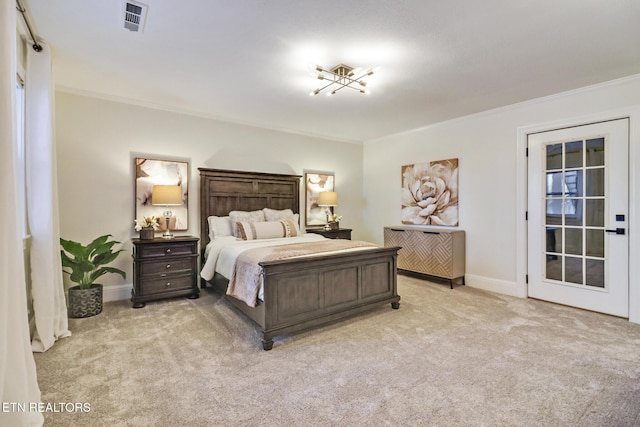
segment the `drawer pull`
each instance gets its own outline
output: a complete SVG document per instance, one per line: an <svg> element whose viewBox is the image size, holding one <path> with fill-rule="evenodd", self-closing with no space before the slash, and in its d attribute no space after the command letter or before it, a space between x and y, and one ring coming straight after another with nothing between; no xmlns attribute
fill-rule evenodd
<svg viewBox="0 0 640 427"><path fill-rule="evenodd" d="M427 234L438 235L441 233L437 232L423 231L424 234Z"/></svg>
<svg viewBox="0 0 640 427"><path fill-rule="evenodd" d="M172 284L169 282L167 282L166 285L168 287Z"/></svg>
<svg viewBox="0 0 640 427"><path fill-rule="evenodd" d="M399 229L391 229L391 231L400 232L405 232L405 230Z"/></svg>
<svg viewBox="0 0 640 427"><path fill-rule="evenodd" d="M166 251L166 253L171 253L171 249L169 248L167 248Z"/></svg>
<svg viewBox="0 0 640 427"><path fill-rule="evenodd" d="M171 267L171 264L167 264L166 267L168 269L172 268Z"/></svg>
<svg viewBox="0 0 640 427"><path fill-rule="evenodd" d="M165 273L161 274L161 277L166 277L167 275L168 274L163 274Z"/></svg>

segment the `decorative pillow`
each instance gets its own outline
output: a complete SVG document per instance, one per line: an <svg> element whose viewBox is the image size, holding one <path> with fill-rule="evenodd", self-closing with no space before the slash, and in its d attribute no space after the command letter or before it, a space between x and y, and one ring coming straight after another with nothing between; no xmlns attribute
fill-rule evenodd
<svg viewBox="0 0 640 427"><path fill-rule="evenodd" d="M300 235L300 231L296 223L291 219L278 221L248 222L239 222L236 224L243 240L251 240L273 238L294 237Z"/></svg>
<svg viewBox="0 0 640 427"><path fill-rule="evenodd" d="M218 237L231 236L233 235L232 228L232 224L229 216L222 217L214 216L208 217L209 233L209 239L213 240Z"/></svg>
<svg viewBox="0 0 640 427"><path fill-rule="evenodd" d="M230 211L229 215L232 226L233 235L239 238L241 237L240 232L237 226L237 222L264 222L265 220L264 212L261 209L256 211Z"/></svg>
<svg viewBox="0 0 640 427"><path fill-rule="evenodd" d="M276 210L268 208L263 208L264 213L266 221L276 221L288 219L292 219L299 224L299 214L294 214L292 210L290 209Z"/></svg>
<svg viewBox="0 0 640 427"><path fill-rule="evenodd" d="M287 229L287 235L284 237L294 237L299 236L302 234L299 227L299 216L298 214L294 214L294 219L289 219L283 220L281 221Z"/></svg>
<svg viewBox="0 0 640 427"><path fill-rule="evenodd" d="M266 221L277 221L291 218L294 214L292 210L290 209L277 210L268 208L262 208L264 213Z"/></svg>

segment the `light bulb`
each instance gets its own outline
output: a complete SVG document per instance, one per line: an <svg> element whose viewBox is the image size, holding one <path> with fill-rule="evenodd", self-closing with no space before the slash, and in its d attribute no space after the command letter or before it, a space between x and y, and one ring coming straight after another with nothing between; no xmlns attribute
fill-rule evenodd
<svg viewBox="0 0 640 427"><path fill-rule="evenodd" d="M323 70L324 69L320 66L316 64L312 63L308 63L307 66L307 68L313 71L322 72Z"/></svg>

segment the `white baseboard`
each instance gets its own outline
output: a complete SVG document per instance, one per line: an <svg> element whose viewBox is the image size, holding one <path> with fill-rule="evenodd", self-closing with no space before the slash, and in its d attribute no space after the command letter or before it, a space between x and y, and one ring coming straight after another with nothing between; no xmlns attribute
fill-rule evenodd
<svg viewBox="0 0 640 427"><path fill-rule="evenodd" d="M103 286L103 302L115 301L122 300L129 300L131 297L131 292L133 288L133 284L121 284L123 285L107 286Z"/></svg>
<svg viewBox="0 0 640 427"><path fill-rule="evenodd" d="M519 287L518 283L469 274L465 274L465 283L467 286L484 290L521 298L526 298L526 291L524 291Z"/></svg>

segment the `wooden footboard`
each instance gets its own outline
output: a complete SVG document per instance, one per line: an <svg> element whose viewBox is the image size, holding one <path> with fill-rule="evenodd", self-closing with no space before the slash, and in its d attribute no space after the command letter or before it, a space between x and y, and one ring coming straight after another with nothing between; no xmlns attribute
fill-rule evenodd
<svg viewBox="0 0 640 427"><path fill-rule="evenodd" d="M366 311L389 302L394 309L399 308L400 297L397 293L397 247L361 250L337 255L318 256L261 263L264 276L264 302L255 307L250 307L243 302L228 296L230 302L249 317L261 328L263 350L270 350L273 345L273 337L319 326ZM218 287L222 287L217 277Z"/></svg>

